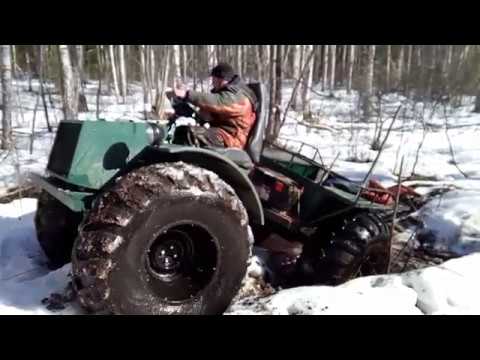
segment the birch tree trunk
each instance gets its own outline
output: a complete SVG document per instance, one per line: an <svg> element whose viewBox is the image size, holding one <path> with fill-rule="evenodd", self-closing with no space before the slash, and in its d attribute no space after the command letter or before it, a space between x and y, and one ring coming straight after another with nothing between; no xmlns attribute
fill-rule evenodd
<svg viewBox="0 0 480 360"><path fill-rule="evenodd" d="M397 89L402 85L403 81L403 74L404 54L404 47L405 46L401 45L398 57L397 74L397 82L396 87Z"/></svg>
<svg viewBox="0 0 480 360"><path fill-rule="evenodd" d="M111 68L112 76L114 87L114 92L116 99L117 103L119 102L119 98L120 94L116 67L115 58L114 45L109 45L109 52Z"/></svg>
<svg viewBox="0 0 480 360"><path fill-rule="evenodd" d="M122 100L124 104L126 103L127 89L127 76L125 62L125 46L120 44L118 48L119 52L120 72L121 88L121 92Z"/></svg>
<svg viewBox="0 0 480 360"><path fill-rule="evenodd" d="M165 91L166 85L170 76L170 60L171 50L170 46L166 46L166 53L164 56L163 68L163 72L161 76L158 76L157 89L156 100L155 102L156 112L160 119L164 118L163 117L165 105Z"/></svg>
<svg viewBox="0 0 480 360"><path fill-rule="evenodd" d="M270 104L268 118L267 136L270 142L274 140L275 127L276 129L275 123L276 103L275 105L276 85L275 67L276 61L276 49L275 45L270 45L270 60L269 64L270 74Z"/></svg>
<svg viewBox="0 0 480 360"><path fill-rule="evenodd" d="M140 74L142 83L143 93L144 113L146 119L147 116L147 105L149 102L149 92L147 83L147 75L146 58L146 54L145 45L140 45L139 49L140 65Z"/></svg>
<svg viewBox="0 0 480 360"><path fill-rule="evenodd" d="M277 138L280 132L281 121L280 117L281 113L282 97L282 91L283 73L282 64L283 60L282 51L283 45L276 45L275 64L275 100L274 102L276 106L274 116L274 137Z"/></svg>
<svg viewBox="0 0 480 360"><path fill-rule="evenodd" d="M299 81L300 79L300 74L301 68L300 70L301 62L301 45L295 45L292 50L293 50L293 76L294 82ZM293 100L292 101L292 105L293 109L298 110L299 108L299 100L298 91L294 96Z"/></svg>
<svg viewBox="0 0 480 360"><path fill-rule="evenodd" d="M17 71L17 60L16 51L16 47L15 45L11 45L11 59L12 59L11 63L12 78L16 78L17 76L16 69Z"/></svg>
<svg viewBox="0 0 480 360"><path fill-rule="evenodd" d="M78 113L78 88L73 71L72 66L69 48L68 45L58 45L59 54L61 69L61 82L63 105L64 118L67 120L76 120Z"/></svg>
<svg viewBox="0 0 480 360"><path fill-rule="evenodd" d="M180 45L173 45L173 72L175 82L181 82L182 78L180 62Z"/></svg>
<svg viewBox="0 0 480 360"><path fill-rule="evenodd" d="M52 133L52 128L50 124L47 104L45 96L44 85L44 46L42 45L38 45L39 71L40 93L41 94L42 102L44 109L44 110L46 121L48 132Z"/></svg>
<svg viewBox="0 0 480 360"><path fill-rule="evenodd" d="M413 45L408 45L407 58L406 68L404 76L405 80L405 91L407 95L407 97L410 97L410 93L409 88L410 90L411 73L412 65L413 49Z"/></svg>
<svg viewBox="0 0 480 360"><path fill-rule="evenodd" d="M327 90L328 70L328 61L329 45L324 45L323 60L322 82L322 90L325 91Z"/></svg>
<svg viewBox="0 0 480 360"><path fill-rule="evenodd" d="M305 65L309 67L303 80L304 86L303 85L302 100L303 112L309 112L310 104L310 95L311 91L310 90L312 86L313 78L314 61L313 60ZM313 45L306 45L305 48L306 49L304 58L307 59L310 53L314 51Z"/></svg>
<svg viewBox="0 0 480 360"><path fill-rule="evenodd" d="M12 98L12 75L11 68L12 64L11 57L11 50L9 45L0 45L0 56L2 95L2 134L1 149L5 150L10 148L12 141L12 107L13 103Z"/></svg>
<svg viewBox="0 0 480 360"><path fill-rule="evenodd" d="M208 70L210 71L217 63L217 58L215 49L215 45L209 45L207 46L208 56Z"/></svg>
<svg viewBox="0 0 480 360"><path fill-rule="evenodd" d="M352 85L353 73L353 69L355 61L355 45L350 45L349 48L348 66L348 70L347 89L347 93L349 94L351 93Z"/></svg>
<svg viewBox="0 0 480 360"><path fill-rule="evenodd" d="M390 90L390 74L391 56L391 45L387 45L386 65L386 82L385 89L388 93Z"/></svg>
<svg viewBox="0 0 480 360"><path fill-rule="evenodd" d="M336 45L330 45L330 91L334 91L335 89L335 81L336 61Z"/></svg>
<svg viewBox="0 0 480 360"><path fill-rule="evenodd" d="M374 104L373 90L374 70L374 62L376 49L376 45L368 45L366 53L366 63L365 61L366 68L364 72L364 84L362 98L363 121L368 122L372 120Z"/></svg>
<svg viewBox="0 0 480 360"><path fill-rule="evenodd" d="M180 45L183 56L182 59L183 59L182 66L182 76L185 82L188 76L188 71L187 67L189 63L188 62L188 52L187 45Z"/></svg>
<svg viewBox="0 0 480 360"><path fill-rule="evenodd" d="M236 45L235 48L235 66L238 74L241 78L243 76L242 69L241 64L242 66L242 60L241 62L242 56L242 46L240 45Z"/></svg>

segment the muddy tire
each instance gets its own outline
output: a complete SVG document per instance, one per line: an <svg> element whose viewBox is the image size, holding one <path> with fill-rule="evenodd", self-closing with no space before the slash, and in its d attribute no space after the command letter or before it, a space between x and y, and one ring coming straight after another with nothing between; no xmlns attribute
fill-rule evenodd
<svg viewBox="0 0 480 360"><path fill-rule="evenodd" d="M386 223L375 214L367 212L363 212L345 219L333 226L332 231L326 243L322 242L313 242L306 247L299 263L301 273L305 276L305 280L310 283L333 285L338 285L359 276L366 276L387 273L389 269L390 255L390 230ZM318 246L322 243L324 247Z"/></svg>
<svg viewBox="0 0 480 360"><path fill-rule="evenodd" d="M224 182L214 173L182 162L147 166L133 171L117 181L112 188L101 196L80 227L80 234L74 246L72 258L73 282L81 305L91 312L122 314L219 314L224 312L238 291L245 274L251 249L247 212L231 187Z"/></svg>
<svg viewBox="0 0 480 360"><path fill-rule="evenodd" d="M78 226L83 218L83 213L73 212L59 201L45 191L42 191L38 199L37 211L34 220L38 241L41 247L48 259L48 267L51 269L57 269L70 262L72 249L75 238L78 233Z"/></svg>

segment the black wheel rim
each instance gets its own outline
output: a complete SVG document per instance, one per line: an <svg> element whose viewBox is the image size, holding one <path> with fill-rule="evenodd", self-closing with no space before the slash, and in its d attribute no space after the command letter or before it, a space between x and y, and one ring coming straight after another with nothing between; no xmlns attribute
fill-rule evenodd
<svg viewBox="0 0 480 360"><path fill-rule="evenodd" d="M172 226L161 231L159 235L153 240L145 255L145 261L148 278L148 284L160 298L167 302L177 303L190 300L195 297L210 284L216 271L218 254L216 240L202 225L190 223Z"/></svg>

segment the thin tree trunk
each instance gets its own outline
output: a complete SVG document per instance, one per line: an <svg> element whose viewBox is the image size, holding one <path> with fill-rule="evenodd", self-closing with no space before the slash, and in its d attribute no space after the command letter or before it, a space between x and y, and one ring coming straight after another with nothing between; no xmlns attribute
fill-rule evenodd
<svg viewBox="0 0 480 360"><path fill-rule="evenodd" d="M209 45L207 46L208 56L208 69L210 70L218 63L216 54L215 45Z"/></svg>
<svg viewBox="0 0 480 360"><path fill-rule="evenodd" d="M324 45L323 48L324 49L323 56L323 62L322 81L322 90L325 91L327 90L328 76L328 59L329 49L329 45Z"/></svg>
<svg viewBox="0 0 480 360"><path fill-rule="evenodd" d="M85 94L84 93L82 83L82 75L81 75L83 67L82 63L83 61L83 47L76 45L78 46L69 46L70 58L74 79L75 88L77 89L79 99L78 100L78 112L88 112L88 106Z"/></svg>
<svg viewBox="0 0 480 360"><path fill-rule="evenodd" d="M330 45L330 91L334 91L335 89L335 83L336 55L336 45Z"/></svg>
<svg viewBox="0 0 480 360"><path fill-rule="evenodd" d="M310 61L308 65L307 63L308 69L305 78L303 79L304 87L303 85L302 100L303 112L309 112L310 102L310 90L312 86L313 78L313 70L314 62ZM311 52L315 52L314 51L313 45L306 45L305 48L306 49L304 58L307 59Z"/></svg>
<svg viewBox="0 0 480 360"><path fill-rule="evenodd" d="M349 48L348 69L347 91L348 94L352 93L351 92L352 87L353 69L355 61L355 45L350 45Z"/></svg>
<svg viewBox="0 0 480 360"><path fill-rule="evenodd" d="M97 59L98 65L97 63L98 77L98 86L96 100L96 118L99 119L100 115L100 100L102 88L102 79L104 67L104 63L102 57L102 55L103 45L97 45Z"/></svg>
<svg viewBox="0 0 480 360"><path fill-rule="evenodd" d="M31 57L29 49L27 47L25 54L26 63L28 80L28 92L32 92L33 91L32 86L32 70Z"/></svg>
<svg viewBox="0 0 480 360"><path fill-rule="evenodd" d="M47 104L46 101L44 87L44 50L43 45L39 45L38 48L39 68L39 72L40 90L46 121L48 132L52 133L52 128L50 124Z"/></svg>
<svg viewBox="0 0 480 360"><path fill-rule="evenodd" d="M16 47L15 45L11 45L11 56L12 62L11 66L12 72L12 78L16 78L17 77L16 70L16 51Z"/></svg>
<svg viewBox="0 0 480 360"><path fill-rule="evenodd" d="M180 45L173 45L173 71L173 75L176 83L177 82L181 82L182 78L180 63Z"/></svg>
<svg viewBox="0 0 480 360"><path fill-rule="evenodd" d="M346 81L345 81L347 77L346 74L346 65L347 53L348 45L343 45L342 48L342 86L344 86L346 85Z"/></svg>
<svg viewBox="0 0 480 360"><path fill-rule="evenodd" d="M411 77L412 60L413 52L413 45L408 45L407 58L406 69L404 77L405 81L405 91L408 97L410 96L409 92Z"/></svg>
<svg viewBox="0 0 480 360"><path fill-rule="evenodd" d="M171 47L166 45L166 53L164 57L163 72L161 79L161 85L160 82L160 75L158 78L157 89L156 102L156 110L159 117L161 120L163 117L165 105L165 94L164 96L166 85L170 76L170 63Z"/></svg>
<svg viewBox="0 0 480 360"><path fill-rule="evenodd" d="M146 76L147 71L145 59L146 56L145 45L140 45L140 49L139 53L140 59L140 68L142 84L143 92L144 115L145 121L147 118L147 105L149 102L149 92L147 86L147 74Z"/></svg>
<svg viewBox="0 0 480 360"><path fill-rule="evenodd" d="M61 82L63 105L64 118L67 120L77 119L78 109L78 88L76 85L75 77L73 72L69 49L68 45L58 45L59 54L61 69L61 76L62 80Z"/></svg>
<svg viewBox="0 0 480 360"><path fill-rule="evenodd" d="M118 103L120 94L117 73L116 65L115 60L114 45L109 45L109 52L111 68L113 82L114 84L114 91L117 103Z"/></svg>
<svg viewBox="0 0 480 360"><path fill-rule="evenodd" d="M386 65L386 82L385 89L388 93L390 90L390 73L391 55L391 45L387 45Z"/></svg>
<svg viewBox="0 0 480 360"><path fill-rule="evenodd" d="M128 88L127 83L127 76L125 62L125 47L124 45L120 45L118 46L119 54L120 72L121 88L121 92L122 100L124 104L126 103L127 89Z"/></svg>
<svg viewBox="0 0 480 360"><path fill-rule="evenodd" d="M293 77L294 81L299 81L300 77L301 55L301 45L295 45L293 49ZM298 92L294 94L293 102L292 103L293 109L298 110L299 108L299 99Z"/></svg>
<svg viewBox="0 0 480 360"><path fill-rule="evenodd" d="M276 49L275 45L270 45L270 60L269 64L270 74L270 104L268 118L267 136L270 142L274 140L275 130L276 126L275 125L275 114L277 110L277 104L275 103L276 87L275 65L276 63ZM288 109L285 110L288 111Z"/></svg>
<svg viewBox="0 0 480 360"><path fill-rule="evenodd" d="M446 53L443 60L442 69L442 81L444 86L444 90L448 93L448 85L449 71L451 67L451 65L453 50L452 52L453 46L451 45L447 45Z"/></svg>
<svg viewBox="0 0 480 360"><path fill-rule="evenodd" d="M31 154L33 153L33 149L35 134L35 130L36 116L38 107L39 99L39 95L37 94L36 98L36 102L34 107L33 120L32 118L31 136L30 140L29 153Z"/></svg>
<svg viewBox="0 0 480 360"><path fill-rule="evenodd" d="M283 53L284 51L282 62L282 69L286 69L287 64L292 47L292 45L284 45L284 48ZM269 47L267 45L266 49L268 52ZM268 55L267 58L268 60Z"/></svg>
<svg viewBox="0 0 480 360"><path fill-rule="evenodd" d="M364 85L362 97L363 99L362 103L363 113L363 120L367 122L371 121L373 114L374 101L373 94L374 67L374 63L376 47L375 45L367 45L366 60L365 64L366 68L364 72Z"/></svg>
<svg viewBox="0 0 480 360"><path fill-rule="evenodd" d="M247 78L251 75L249 73L248 62L248 46L246 45L242 45L242 68L243 76Z"/></svg>
<svg viewBox="0 0 480 360"><path fill-rule="evenodd" d="M398 57L398 63L397 70L398 68L397 77L397 89L401 86L403 78L403 74L404 54L404 47L405 46L401 45Z"/></svg>
<svg viewBox="0 0 480 360"><path fill-rule="evenodd" d="M2 134L1 149L5 150L10 148L12 141L12 93L13 85L12 87L11 56L11 50L9 45L0 45L0 55L2 95Z"/></svg>
<svg viewBox="0 0 480 360"><path fill-rule="evenodd" d="M274 138L278 137L280 130L281 123L280 120L282 100L282 89L283 73L282 64L283 60L282 53L282 45L276 45L275 64L275 102L276 107L274 115Z"/></svg>
<svg viewBox="0 0 480 360"><path fill-rule="evenodd" d="M260 81L263 81L262 66L262 62L260 56L260 48L259 50L260 45L254 45L255 60L256 60L257 79Z"/></svg>
<svg viewBox="0 0 480 360"><path fill-rule="evenodd" d="M75 47L76 49L77 57L78 63L77 61L78 66L78 70L80 82L80 84L83 91L85 79L84 70L84 50L83 45L76 45Z"/></svg>
<svg viewBox="0 0 480 360"><path fill-rule="evenodd" d="M241 78L243 74L242 71L242 66L241 68L242 63L241 61L242 57L241 52L242 54L242 46L240 45L236 45L235 48L235 65L237 72Z"/></svg>
<svg viewBox="0 0 480 360"><path fill-rule="evenodd" d="M187 45L180 45L183 56L182 69L182 76L185 82L188 76L187 66L188 62L188 56Z"/></svg>
<svg viewBox="0 0 480 360"><path fill-rule="evenodd" d="M148 50L149 56L149 85L150 99L153 104L154 101L153 90L156 83L156 75L157 73L155 59L155 53L154 49L152 45L149 45L149 52Z"/></svg>

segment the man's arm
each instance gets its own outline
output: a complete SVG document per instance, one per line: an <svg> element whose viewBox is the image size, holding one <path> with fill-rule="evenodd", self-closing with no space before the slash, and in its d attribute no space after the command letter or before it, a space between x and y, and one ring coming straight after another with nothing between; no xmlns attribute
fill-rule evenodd
<svg viewBox="0 0 480 360"><path fill-rule="evenodd" d="M235 94L230 92L223 92L216 94L208 94L200 92L192 91L188 91L185 99L189 102L198 107L202 110L213 113L231 115L236 115L237 112L241 111L240 108L244 102L249 100L247 98L239 94Z"/></svg>

